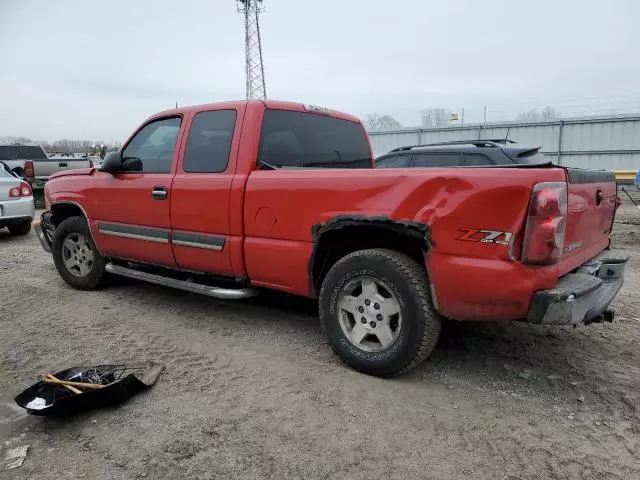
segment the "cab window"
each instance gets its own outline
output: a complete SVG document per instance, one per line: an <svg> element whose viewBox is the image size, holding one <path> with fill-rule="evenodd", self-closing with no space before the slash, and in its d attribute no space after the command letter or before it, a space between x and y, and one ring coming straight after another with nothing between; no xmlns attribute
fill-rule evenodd
<svg viewBox="0 0 640 480"><path fill-rule="evenodd" d="M142 161L142 173L167 173L171 172L172 162L176 146L176 143L181 123L181 118L177 117L173 117L154 121L144 126L134 137L123 151L122 155L123 159L130 158L137 158Z"/></svg>
<svg viewBox="0 0 640 480"><path fill-rule="evenodd" d="M183 168L185 172L200 173L216 173L225 171L227 167L236 117L236 110L217 110L197 113L192 122L186 145L186 150L184 155Z"/></svg>

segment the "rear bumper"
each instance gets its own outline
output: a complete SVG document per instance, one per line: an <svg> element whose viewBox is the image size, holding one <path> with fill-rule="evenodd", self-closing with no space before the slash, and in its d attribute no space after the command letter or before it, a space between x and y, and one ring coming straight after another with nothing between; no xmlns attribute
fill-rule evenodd
<svg viewBox="0 0 640 480"><path fill-rule="evenodd" d="M540 324L571 325L601 321L602 316L623 285L624 270L630 256L623 251L607 250L598 256L587 262L579 268L577 272L568 274L561 278L554 289L535 292L527 317L528 322Z"/></svg>
<svg viewBox="0 0 640 480"><path fill-rule="evenodd" d="M0 225L27 219L33 219L35 212L35 206L33 197L20 198L0 201Z"/></svg>
<svg viewBox="0 0 640 480"><path fill-rule="evenodd" d="M50 212L46 210L41 216L39 220L34 221L32 225L37 237L45 251L51 252L51 248L53 236L55 230L55 226L52 221L52 216Z"/></svg>

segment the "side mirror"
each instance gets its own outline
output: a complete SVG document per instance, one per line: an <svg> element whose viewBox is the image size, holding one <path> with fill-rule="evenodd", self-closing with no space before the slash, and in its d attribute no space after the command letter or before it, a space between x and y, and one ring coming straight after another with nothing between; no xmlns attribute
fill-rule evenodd
<svg viewBox="0 0 640 480"><path fill-rule="evenodd" d="M100 167L100 171L110 173L114 173L118 172L122 170L122 159L119 152L115 151L107 154L104 158Z"/></svg>
<svg viewBox="0 0 640 480"><path fill-rule="evenodd" d="M111 152L105 155L100 168L101 171L113 174L117 173L136 172L143 172L143 165L141 159L134 157L130 157L122 158L120 152Z"/></svg>
<svg viewBox="0 0 640 480"><path fill-rule="evenodd" d="M122 172L143 172L143 164L141 159L134 157L128 157L123 159L122 164Z"/></svg>

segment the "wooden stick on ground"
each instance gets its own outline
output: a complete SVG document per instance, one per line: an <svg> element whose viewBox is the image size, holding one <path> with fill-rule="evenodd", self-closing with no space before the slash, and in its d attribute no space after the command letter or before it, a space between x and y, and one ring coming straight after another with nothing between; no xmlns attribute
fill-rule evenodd
<svg viewBox="0 0 640 480"><path fill-rule="evenodd" d="M68 385L62 385L66 388L76 394L84 393L82 391L72 386ZM45 377L45 381L47 379L57 381L59 381L59 379L58 379L52 375L48 375Z"/></svg>
<svg viewBox="0 0 640 480"><path fill-rule="evenodd" d="M98 389L102 388L105 386L96 384L79 382L67 381L63 381L56 378L48 374L42 381L46 383L57 384L64 386L69 386L81 388Z"/></svg>

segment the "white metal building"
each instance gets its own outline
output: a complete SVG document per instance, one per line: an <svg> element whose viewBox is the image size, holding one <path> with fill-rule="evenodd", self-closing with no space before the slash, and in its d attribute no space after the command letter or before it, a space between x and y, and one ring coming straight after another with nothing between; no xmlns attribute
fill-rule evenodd
<svg viewBox="0 0 640 480"><path fill-rule="evenodd" d="M555 158L555 162L563 165L595 169L618 170L640 170L640 115L620 115L614 116L567 119L538 122L518 122L475 124L451 126L424 129L416 128L369 133L375 155L380 155L396 147L455 140L501 138L508 138L522 144L542 146L541 151Z"/></svg>

